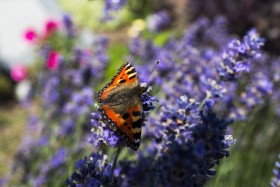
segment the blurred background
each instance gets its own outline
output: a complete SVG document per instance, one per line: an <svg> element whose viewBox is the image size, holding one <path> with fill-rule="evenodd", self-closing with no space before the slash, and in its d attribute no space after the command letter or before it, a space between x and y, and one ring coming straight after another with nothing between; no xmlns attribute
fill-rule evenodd
<svg viewBox="0 0 280 187"><path fill-rule="evenodd" d="M129 44L131 39L136 37L141 33L147 38L151 39L156 45L161 46L171 37L181 36L193 23L202 18L207 18L209 22L213 22L217 17L222 16L226 19L226 31L234 37L242 37L250 28L256 28L266 40L264 50L275 59L279 59L280 41L280 2L276 0L263 1L259 0L238 0L234 1L220 0L198 0L194 1L182 0L120 0L105 1L101 0L8 0L0 0L0 144L0 185L7 186L61 186L64 182L48 183L40 181L40 176L35 176L37 172L44 174L45 170L39 169L40 159L52 161L51 152L64 155L63 150L59 150L57 141L67 135L66 131L71 131L67 117L60 115L59 120L67 121L67 127L56 140L49 138L48 142L53 142L51 149L47 149L43 134L51 129L45 129L43 122L38 126L31 126L37 119L51 120L56 110L51 106L52 102L50 98L44 101L45 97L57 97L48 91L53 88L60 90L55 85L56 80L52 80L52 84L46 85L45 77L50 75L57 76L52 70L58 68L61 55L73 62L78 61L86 62L93 56L100 62L107 65L102 75L90 71L87 65L73 65L67 74L78 83L68 86L69 80L58 80L65 81L64 86L80 92L86 92L81 85L88 85L88 78L91 73L100 79L99 83L94 83L94 87L98 89L112 77L118 68L126 59ZM215 186L268 186L273 175L272 170L277 156L280 152L279 117L272 109L270 101L268 101L251 111L246 122L234 123L233 130L237 143L230 148L231 157L223 160L220 166L216 168L217 174L207 185L208 187ZM25 159L33 152L26 149L26 143L30 148L32 140L27 137L37 137L40 141L40 149L44 147L37 156L38 163L33 164ZM69 145L71 141L80 141L79 135L75 134L76 139L68 139L62 144ZM85 156L91 150L85 145L80 145ZM90 113L90 107L78 110L86 115ZM76 118L77 122L88 123L86 119ZM70 159L76 160L80 157L75 153ZM79 132L81 135L84 129L88 130L85 124ZM66 177L71 173L72 165L66 173ZM54 102L56 107L61 107L61 103ZM54 127L52 132L59 132L58 128ZM28 181L33 175L33 182ZM72 105L67 106L71 112ZM18 165L15 160L21 160ZM74 77L80 73L81 77ZM68 93L62 93L66 97ZM54 124L59 123L57 119Z"/></svg>

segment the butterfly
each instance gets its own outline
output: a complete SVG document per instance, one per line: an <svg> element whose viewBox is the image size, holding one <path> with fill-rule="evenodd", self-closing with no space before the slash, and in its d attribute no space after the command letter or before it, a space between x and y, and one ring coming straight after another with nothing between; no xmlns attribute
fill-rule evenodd
<svg viewBox="0 0 280 187"><path fill-rule="evenodd" d="M98 109L101 115L101 120L113 130L117 132L121 135L124 135L127 139L127 146L131 148L136 151L140 146L141 132L141 128L143 120L142 109L141 95L148 90L146 89L148 88L140 86L139 79L136 71L134 67L129 63L124 63L119 69L117 73L113 78L102 90L97 93L97 99L101 106Z"/></svg>

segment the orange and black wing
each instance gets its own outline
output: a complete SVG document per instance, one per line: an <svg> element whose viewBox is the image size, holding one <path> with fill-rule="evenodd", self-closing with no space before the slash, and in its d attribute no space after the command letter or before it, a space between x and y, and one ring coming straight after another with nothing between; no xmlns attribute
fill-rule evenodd
<svg viewBox="0 0 280 187"><path fill-rule="evenodd" d="M129 140L127 145L136 151L140 145L141 132L142 120L142 103L137 101L135 105L130 107L125 113L121 114L115 112L105 101L109 93L115 88L121 85L125 88L126 84L134 83L138 84L138 77L135 69L130 63L126 63L119 68L118 72L114 78L97 94L97 98L101 105L99 109L102 117L102 121L108 125L112 130L118 131L126 136Z"/></svg>
<svg viewBox="0 0 280 187"><path fill-rule="evenodd" d="M102 103L106 98L112 89L120 85L121 84L133 83L137 82L138 84L138 77L135 68L129 63L124 63L119 69L116 75L102 90L97 93L97 98L100 103Z"/></svg>
<svg viewBox="0 0 280 187"><path fill-rule="evenodd" d="M135 106L131 108L124 114L118 114L113 111L108 105L103 105L99 110L101 114L102 117L102 121L108 125L112 129L116 131L120 131L120 133L125 135L128 139L129 141L127 145L128 146L135 150L139 149L141 136L142 116L142 110L140 104L139 106Z"/></svg>

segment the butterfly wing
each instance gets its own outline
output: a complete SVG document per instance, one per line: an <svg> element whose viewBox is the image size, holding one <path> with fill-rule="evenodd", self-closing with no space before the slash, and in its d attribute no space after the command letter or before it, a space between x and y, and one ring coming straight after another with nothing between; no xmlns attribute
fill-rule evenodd
<svg viewBox="0 0 280 187"><path fill-rule="evenodd" d="M140 143L141 134L142 116L142 104L140 100L139 92L141 92L138 79L137 74L134 67L129 63L125 63L127 64L122 65L115 77L98 93L97 98L101 105L99 109L102 117L102 121L108 125L111 129L116 131L120 131L120 134L124 134L129 140L127 146L128 146L135 150L139 149ZM127 102L117 102L122 99L120 98L111 99L112 93L118 97L122 96L122 93L129 93ZM112 100L116 100L113 103Z"/></svg>
<svg viewBox="0 0 280 187"><path fill-rule="evenodd" d="M140 144L141 133L142 119L142 114L141 105L132 107L124 114L123 115L115 113L108 105L103 105L99 110L101 114L102 118L102 121L108 125L112 129L118 132L119 130L120 134L125 134L125 135L128 139L129 140L127 145L133 149L136 150L139 148Z"/></svg>
<svg viewBox="0 0 280 187"><path fill-rule="evenodd" d="M134 83L139 84L138 77L135 68L129 63L124 63L119 69L116 75L102 90L97 93L97 97L98 101L102 103L106 98L112 89L117 87L121 85L122 84Z"/></svg>

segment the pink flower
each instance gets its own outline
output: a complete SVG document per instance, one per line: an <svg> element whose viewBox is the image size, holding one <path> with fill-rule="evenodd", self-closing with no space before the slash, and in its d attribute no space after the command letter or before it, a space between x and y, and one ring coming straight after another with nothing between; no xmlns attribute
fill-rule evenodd
<svg viewBox="0 0 280 187"><path fill-rule="evenodd" d="M47 36L52 33L52 32L57 31L58 27L58 22L57 22L53 20L50 20L46 22L45 27L45 32Z"/></svg>
<svg viewBox="0 0 280 187"><path fill-rule="evenodd" d="M52 70L57 68L58 64L58 59L59 55L58 52L54 51L52 51L49 56L49 58L47 62L47 65L48 69Z"/></svg>
<svg viewBox="0 0 280 187"><path fill-rule="evenodd" d="M25 66L24 65L20 65L18 64L14 66L13 66L10 72L10 75L13 80L17 82L19 82L25 79L27 75L27 70Z"/></svg>
<svg viewBox="0 0 280 187"><path fill-rule="evenodd" d="M37 33L33 30L35 29L27 29L24 35L25 39L30 42L34 41L37 37Z"/></svg>

